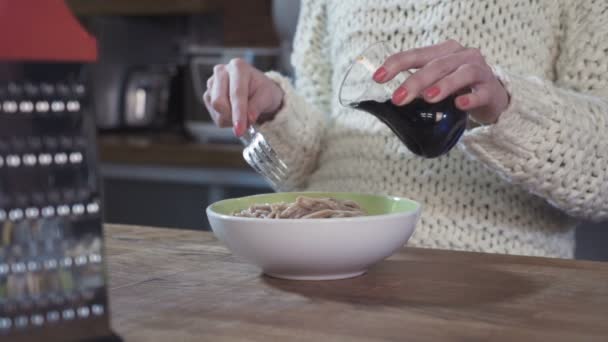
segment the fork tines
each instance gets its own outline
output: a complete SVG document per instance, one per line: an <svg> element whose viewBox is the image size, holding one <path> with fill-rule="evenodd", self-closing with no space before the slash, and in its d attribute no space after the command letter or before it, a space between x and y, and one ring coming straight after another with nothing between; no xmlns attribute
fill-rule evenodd
<svg viewBox="0 0 608 342"><path fill-rule="evenodd" d="M243 156L249 165L270 182L273 187L277 190L286 185L289 174L289 170L285 163L281 160L275 151L261 134L252 125L242 139L246 146L243 151Z"/></svg>

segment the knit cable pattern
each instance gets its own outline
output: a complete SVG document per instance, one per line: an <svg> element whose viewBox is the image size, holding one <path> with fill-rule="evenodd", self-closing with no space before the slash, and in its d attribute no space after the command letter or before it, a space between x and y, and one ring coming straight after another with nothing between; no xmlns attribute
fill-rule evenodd
<svg viewBox="0 0 608 342"><path fill-rule="evenodd" d="M539 0L473 0L451 1L427 0L303 0L292 59L296 73L295 84L276 73L268 73L286 92L284 104L274 120L262 125L261 130L294 172L291 179L298 189L379 193L409 197L423 203L423 215L410 244L415 246L571 258L574 250L574 229L580 218L603 219L608 217L608 92L608 3L604 0L569 1ZM458 147L445 156L431 160L418 158L408 151L389 129L371 115L339 106L336 95L343 75L350 61L363 48L377 41L386 41L396 51L438 43L447 39L455 39L465 46L479 48L510 94L510 105L496 124L478 127L467 132Z"/></svg>

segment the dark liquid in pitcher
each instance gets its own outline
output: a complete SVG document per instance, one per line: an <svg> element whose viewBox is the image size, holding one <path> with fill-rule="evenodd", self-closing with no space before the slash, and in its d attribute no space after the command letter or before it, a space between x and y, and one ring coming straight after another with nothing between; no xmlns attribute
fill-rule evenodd
<svg viewBox="0 0 608 342"><path fill-rule="evenodd" d="M384 102L379 102L371 100L350 104L353 108L365 111L377 117L389 127L407 147L412 153L428 158L434 158L446 153L456 144L466 128L467 118L467 113L457 108L454 103L455 96L451 96L438 103L429 103L419 98L404 106L398 106L392 103L390 99Z"/></svg>

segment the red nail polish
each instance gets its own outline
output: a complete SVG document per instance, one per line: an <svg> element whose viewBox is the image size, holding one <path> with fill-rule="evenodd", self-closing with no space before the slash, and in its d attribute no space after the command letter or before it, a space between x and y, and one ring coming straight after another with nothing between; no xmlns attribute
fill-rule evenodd
<svg viewBox="0 0 608 342"><path fill-rule="evenodd" d="M407 89L404 87L398 87L396 91L394 92L392 97L392 101L394 104L398 104L402 103L405 98L407 97L408 93Z"/></svg>
<svg viewBox="0 0 608 342"><path fill-rule="evenodd" d="M461 107L465 107L469 105L470 101L468 97L466 96L462 96L457 99L457 104Z"/></svg>
<svg viewBox="0 0 608 342"><path fill-rule="evenodd" d="M387 70L383 67L381 67L377 69L373 75L373 79L378 82L383 80L387 73Z"/></svg>
<svg viewBox="0 0 608 342"><path fill-rule="evenodd" d="M236 136L239 137L243 134L244 129L244 123L241 121L236 121L238 122L234 123L233 131Z"/></svg>
<svg viewBox="0 0 608 342"><path fill-rule="evenodd" d="M436 86L432 86L432 87L427 89L425 92L425 96L429 98L432 98L436 96L440 93L440 89Z"/></svg>

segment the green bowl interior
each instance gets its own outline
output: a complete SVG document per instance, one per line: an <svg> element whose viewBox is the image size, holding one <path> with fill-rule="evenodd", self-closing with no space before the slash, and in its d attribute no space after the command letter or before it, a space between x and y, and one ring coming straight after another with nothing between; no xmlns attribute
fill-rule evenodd
<svg viewBox="0 0 608 342"><path fill-rule="evenodd" d="M237 211L243 210L254 204L285 202L294 202L298 196L305 196L317 198L330 197L343 200L352 200L360 204L369 215L378 215L395 213L412 212L417 210L420 205L416 202L408 199L395 197L377 195L353 193L315 192L287 192L285 193L273 193L223 200L215 203L210 206L210 210L216 213L226 215L230 215Z"/></svg>

